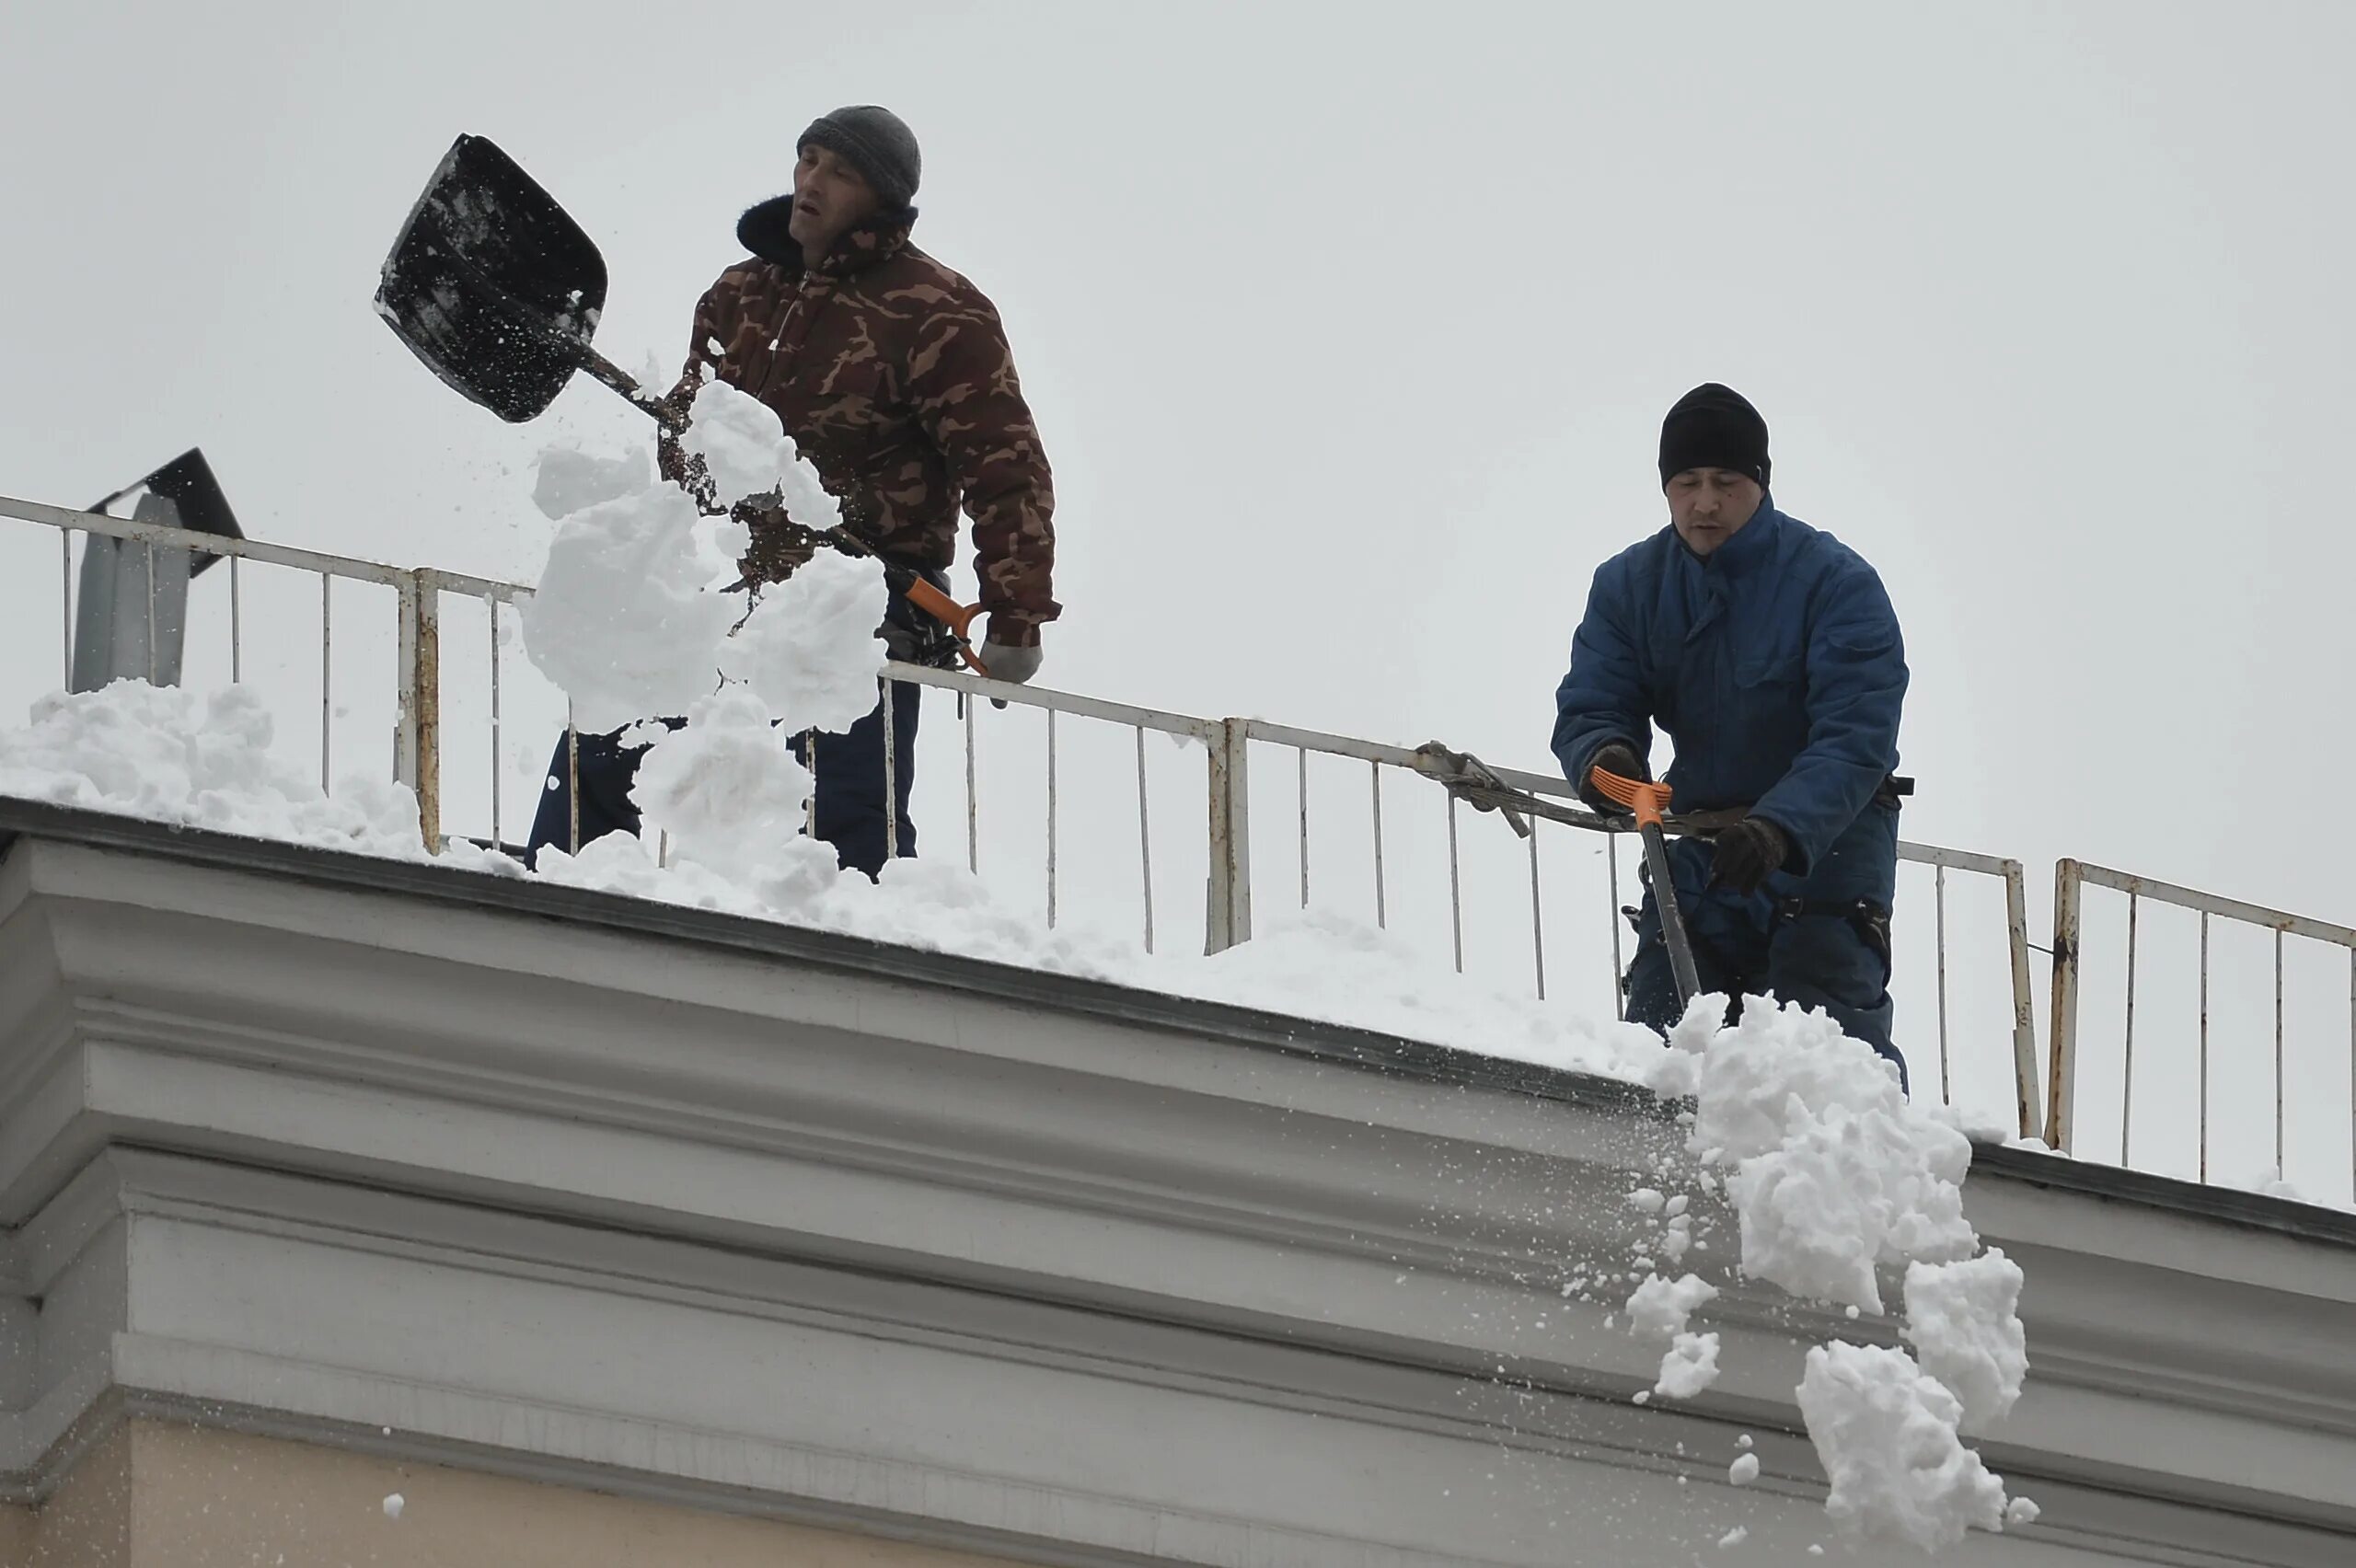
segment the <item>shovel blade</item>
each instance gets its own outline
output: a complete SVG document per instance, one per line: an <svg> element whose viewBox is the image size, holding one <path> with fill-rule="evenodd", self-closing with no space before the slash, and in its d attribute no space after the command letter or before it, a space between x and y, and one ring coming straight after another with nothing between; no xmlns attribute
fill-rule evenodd
<svg viewBox="0 0 2356 1568"><path fill-rule="evenodd" d="M606 299L606 270L595 245L552 197L492 142L479 136L459 135L417 202L385 262L375 307L400 340L446 385L510 422L526 421L545 410L578 367Z"/></svg>

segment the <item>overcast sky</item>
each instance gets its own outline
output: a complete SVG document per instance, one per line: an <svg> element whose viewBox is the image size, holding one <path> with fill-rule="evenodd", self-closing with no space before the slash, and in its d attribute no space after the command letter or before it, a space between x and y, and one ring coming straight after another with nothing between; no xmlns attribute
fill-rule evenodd
<svg viewBox="0 0 2356 1568"><path fill-rule="evenodd" d="M508 428L436 384L368 311L377 265L427 174L461 130L498 139L600 239L613 280L599 344L623 364L676 370L695 297L738 251L735 213L787 184L795 133L837 102L883 101L912 123L926 152L918 240L1000 305L1057 474L1061 622L1048 629L1044 683L1205 714L1245 713L1411 744L1435 735L1519 766L1545 766L1552 696L1593 567L1664 520L1654 462L1660 413L1693 383L1727 380L1765 412L1784 509L1848 540L1883 571L1905 627L1914 676L1904 727L1908 836L2019 856L2037 876L2064 853L2349 920L2347 827L2330 816L2356 764L2344 693L2350 646L2347 451L2356 419L2347 156L2356 139L2356 8L2341 4L1831 5L803 5L20 6L0 46L0 492L75 505L201 443L256 536L528 580L549 533L526 501L531 456L548 442L638 439L636 416L585 383L536 425ZM26 661L54 657L54 621L18 636Z"/></svg>

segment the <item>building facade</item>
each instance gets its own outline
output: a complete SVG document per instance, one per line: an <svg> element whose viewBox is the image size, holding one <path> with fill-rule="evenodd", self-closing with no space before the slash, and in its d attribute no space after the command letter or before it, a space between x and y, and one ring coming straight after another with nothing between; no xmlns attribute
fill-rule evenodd
<svg viewBox="0 0 2356 1568"><path fill-rule="evenodd" d="M0 1564L875 1564L1562 1565L1896 1560L1834 1537L1792 1393L1809 1343L1895 1336L1736 1278L1731 1213L1699 1204L1725 1375L1698 1400L1635 1404L1659 1358L1614 1322L1618 1294L1577 1283L1629 1265L1632 1188L1692 1174L1673 1111L1637 1090L1294 1019L560 887L0 801ZM1986 1563L2348 1564L2356 1548L2356 1216L2016 1151L1981 1148L1966 1193L1969 1217L2027 1271L2028 1391L1979 1449L2041 1520L1957 1549ZM1727 1473L1747 1437L1762 1470L1741 1487Z"/></svg>

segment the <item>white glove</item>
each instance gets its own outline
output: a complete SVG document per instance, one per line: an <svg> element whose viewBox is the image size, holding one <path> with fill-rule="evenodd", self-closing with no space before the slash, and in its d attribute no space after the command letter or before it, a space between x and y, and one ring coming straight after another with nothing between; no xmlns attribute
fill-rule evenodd
<svg viewBox="0 0 2356 1568"><path fill-rule="evenodd" d="M1043 660L1043 648L1036 644L1026 646L1011 646L987 640L978 653L991 678L1015 684L1027 683L1037 672Z"/></svg>

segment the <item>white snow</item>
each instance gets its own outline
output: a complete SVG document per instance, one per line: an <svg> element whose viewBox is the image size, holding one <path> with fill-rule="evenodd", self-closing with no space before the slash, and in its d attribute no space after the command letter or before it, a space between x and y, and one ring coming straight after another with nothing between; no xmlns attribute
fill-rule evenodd
<svg viewBox="0 0 2356 1568"><path fill-rule="evenodd" d="M2001 1529L2006 1521L2004 1488L1960 1443L1960 1429L2000 1418L2018 1397L2027 1361L2016 1309L2022 1272L1998 1251L1974 1258L1980 1239L1962 1215L1960 1188L1971 1154L1953 1115L1909 1103L1892 1068L1824 1015L1750 997L1736 1027L1723 1028L1724 997L1697 997L1653 1069L1655 1085L1693 1093L1697 1104L1687 1147L1705 1162L1733 1165L1726 1191L1738 1216L1742 1270L1801 1296L1842 1304L1849 1320L1884 1309L1877 1268L1906 1264L1903 1333L1923 1356L1836 1342L1811 1351L1800 1394L1803 1419L1834 1484L1828 1510L1853 1535L1908 1540L1929 1551L1960 1539L1967 1528Z"/></svg>
<svg viewBox="0 0 2356 1568"><path fill-rule="evenodd" d="M817 531L831 528L840 523L838 505L783 429L777 414L757 398L724 382L711 378L700 387L691 406L688 427L680 437L681 449L703 460L719 504L729 507L739 501L775 494L791 521Z"/></svg>
<svg viewBox="0 0 2356 1568"><path fill-rule="evenodd" d="M1968 1261L1978 1241L1960 1216L1958 1190L1969 1147L1952 1126L1906 1105L1885 1065L1819 1016L1754 1000L1736 1028L1719 1028L1704 1002L1680 1025L1672 1052L1635 1026L1591 1023L1525 998L1494 995L1419 956L1403 940L1324 913L1270 922L1253 941L1218 957L1146 955L1129 938L1071 925L1048 934L950 859L894 861L878 882L837 870L831 847L799 836L809 777L786 750L791 714L864 704L875 675L863 657L815 676L790 672L768 688L731 682L682 703L685 729L653 726L638 787L651 833L668 834L674 864L658 869L650 842L618 835L542 860L543 878L1354 1024L1567 1068L1690 1084L1698 1102L1688 1147L1733 1170L1725 1185L1741 1223L1743 1270L1801 1293L1880 1311L1875 1265L1907 1263L1903 1332L1922 1357L1836 1343L1812 1353L1802 1410L1837 1484L1835 1516L1857 1532L1933 1542L2005 1520L2002 1489L1959 1445L1958 1428L1997 1419L2018 1395L2027 1358L2016 1310L2021 1274L2001 1252ZM306 768L272 756L270 713L248 687L202 695L123 682L98 693L42 698L26 727L0 733L0 792L196 826L422 860L410 793L380 780L354 779L324 796ZM1632 1332L1668 1343L1656 1389L1666 1398L1693 1398L1717 1376L1720 1337L1688 1326L1718 1288L1698 1276L1649 1274L1625 1300ZM1697 1221L1688 1195L1645 1186L1627 1199L1651 1229L1636 1250L1677 1253ZM847 606L872 584L829 571L811 593L842 626L873 617ZM456 846L439 864L523 875L514 862ZM772 652L785 662L797 638L788 629Z"/></svg>
<svg viewBox="0 0 2356 1568"><path fill-rule="evenodd" d="M2310 1201L2301 1189L2282 1177L2281 1170L2272 1164L2259 1166L2244 1180L2232 1184L2258 1194L2297 1202Z"/></svg>
<svg viewBox="0 0 2356 1568"><path fill-rule="evenodd" d="M405 1505L405 1499L401 1493L395 1493L386 1496L382 1501L382 1510L388 1518L397 1520L401 1517Z"/></svg>
<svg viewBox="0 0 2356 1568"><path fill-rule="evenodd" d="M526 652L537 667L572 698L575 721L584 732L602 732L653 716L684 713L695 700L717 689L720 647L745 604L742 596L717 593L717 585L736 577L733 559L742 527L703 517L687 492L670 484L648 484L566 515L556 531L534 595L517 605ZM543 487L559 495L595 488L543 478Z"/></svg>
<svg viewBox="0 0 2356 1568"><path fill-rule="evenodd" d="M1868 1539L1903 1541L1927 1552L1960 1542L1969 1528L2002 1530L2007 1505L2003 1485L1956 1437L1962 1409L1947 1388L1922 1372L1903 1350L1837 1343L1810 1350L1797 1395L1804 1420L1831 1484L1826 1509L1837 1525Z"/></svg>
<svg viewBox="0 0 2356 1568"><path fill-rule="evenodd" d="M887 609L888 592L878 562L823 549L782 583L765 587L747 619L722 649L721 668L731 680L747 684L774 715L790 719L794 729L840 733L875 709L887 650L877 631Z"/></svg>
<svg viewBox="0 0 2356 1568"><path fill-rule="evenodd" d="M554 448L540 456L534 500L559 523L533 597L518 605L527 652L537 666L572 698L577 723L597 733L653 716L681 713L717 688L729 630L751 605L745 597L720 591L735 581L747 535L743 524L703 516L686 490L655 479L641 453L605 459ZM748 497L778 495L793 520L816 529L835 526L839 511L766 405L715 380L699 389L680 444L705 460L722 506ZM783 595L751 644L734 657L751 678L774 685L860 605L872 603L881 620L880 570L870 563L857 569L878 582L872 596L847 574L849 559L821 571L818 583ZM871 623L828 647L829 659L867 663L868 676L881 662ZM819 715L842 729L873 706L872 695L848 719L831 705ZM796 611L821 621L793 626Z"/></svg>
<svg viewBox="0 0 2356 1568"><path fill-rule="evenodd" d="M274 720L252 686L234 686L204 697L182 688L121 680L95 693L54 693L35 702L26 727L0 732L0 793L71 807L113 812L182 825L405 859L422 859L415 798L407 789L375 776L352 775L339 781L332 796L322 794L317 773L271 755Z"/></svg>
<svg viewBox="0 0 2356 1568"><path fill-rule="evenodd" d="M643 449L632 449L611 457L601 457L572 448L549 447L538 455L533 502L552 521L641 491L651 486L653 477L649 459Z"/></svg>
<svg viewBox="0 0 2356 1568"><path fill-rule="evenodd" d="M800 839L813 777L791 755L761 699L743 686L733 686L691 706L685 729L666 732L643 753L632 794L650 830L669 836L679 858L726 873L757 862Z"/></svg>
<svg viewBox="0 0 2356 1568"><path fill-rule="evenodd" d="M1719 1295L1718 1288L1691 1273L1673 1282L1655 1274L1647 1276L1626 1300L1632 1334L1667 1339L1684 1334L1691 1312Z"/></svg>
<svg viewBox="0 0 2356 1568"><path fill-rule="evenodd" d="M1162 992L1224 1001L1345 1024L1542 1066L1636 1082L1660 1053L1659 1037L1638 1025L1588 1017L1521 993L1495 990L1453 971L1449 964L1399 934L1330 911L1292 909L1256 917L1253 939L1214 957L1183 952L1149 958L1126 941L1108 976ZM1009 960L1060 968L1055 952ZM1021 938L1026 951L1043 953L1034 924Z"/></svg>
<svg viewBox="0 0 2356 1568"><path fill-rule="evenodd" d="M1718 1374L1719 1336L1715 1333L1679 1332L1675 1337L1671 1348L1663 1357L1654 1391L1670 1398L1692 1399L1715 1383Z"/></svg>
<svg viewBox="0 0 2356 1568"><path fill-rule="evenodd" d="M1904 1283L1905 1322L1900 1332L1912 1345L1922 1368L1951 1389L1963 1408L1965 1427L1977 1432L2007 1413L2019 1397L2027 1366L2024 1327L2015 1314L2024 1274L2001 1250L1992 1248L1974 1259L1940 1264L1916 1262L1909 1267Z"/></svg>
<svg viewBox="0 0 2356 1568"><path fill-rule="evenodd" d="M1728 1550L1739 1545L1748 1539L1749 1532L1747 1527L1738 1526L1729 1530L1717 1540L1717 1546L1722 1550Z"/></svg>
<svg viewBox="0 0 2356 1568"><path fill-rule="evenodd" d="M1696 1081L1697 1113L1689 1147L1718 1149L1738 1166L1727 1190L1740 1216L1741 1262L1746 1272L1779 1284L1796 1295L1881 1310L1876 1264L1968 1257L1977 1239L1962 1215L1960 1185L1970 1159L1970 1143L1952 1127L1905 1100L1893 1068L1825 1015L1750 997L1736 1026L1718 1030L1725 999L1703 996L1676 1030L1678 1048L1664 1055L1655 1078Z"/></svg>
<svg viewBox="0 0 2356 1568"><path fill-rule="evenodd" d="M874 707L884 592L877 566L826 552L756 601L717 590L733 580L744 528L701 516L683 490L652 481L642 458L549 454L541 461L535 499L560 520L538 594L519 616L529 656L570 695L581 726L648 743L637 787L648 838L604 837L576 855L543 854L544 879L1335 1021L1560 1068L1595 1072L1696 1099L1688 1148L1720 1171L1739 1224L1741 1271L1800 1295L1880 1313L1877 1268L1909 1266L1905 1332L1923 1358L1838 1343L1811 1351L1801 1407L1834 1483L1832 1516L1854 1532L1933 1545L2005 1521L2004 1489L1958 1442L1959 1425L1994 1418L2017 1397L2025 1359L2015 1314L2020 1272L1997 1253L1967 1264L1978 1244L1959 1205L1969 1147L1952 1119L1908 1104L1890 1067L1827 1019L1752 997L1736 1027L1723 1028L1724 998L1700 998L1663 1048L1649 1032L1484 990L1391 934L1323 912L1265 921L1252 941L1216 957L1146 955L1132 937L1069 923L1052 933L1004 905L953 859L895 860L877 882L837 870L833 849L799 834L811 778L786 750L791 733L845 729ZM242 690L213 698L126 685L86 698L45 698L27 729L0 735L0 792L418 859L415 806L404 790L356 783L328 800L299 768L271 759L268 713ZM1709 1247L1687 1193L1666 1193L1667 1162L1626 1200L1645 1230L1634 1253L1645 1279L1625 1300L1632 1332L1667 1343L1657 1385L1634 1398L1695 1398L1717 1378L1721 1336L1688 1326L1718 1288L1692 1274L1665 1279L1649 1261ZM777 494L798 521L826 527L835 514L767 409L716 383L699 394L686 444L705 456L722 499ZM459 852L442 862L522 873L501 858ZM667 836L671 864L655 864L656 836ZM676 732L646 721L682 714Z"/></svg>
<svg viewBox="0 0 2356 1568"><path fill-rule="evenodd" d="M1729 1482L1736 1486L1746 1486L1755 1482L1761 1472L1761 1461L1756 1454L1747 1452L1738 1456L1729 1466L1728 1474Z"/></svg>

